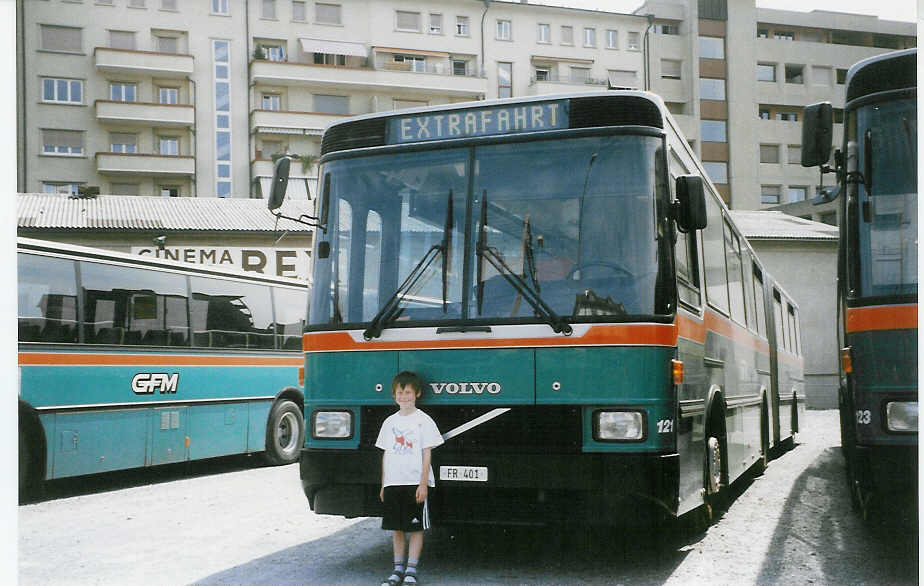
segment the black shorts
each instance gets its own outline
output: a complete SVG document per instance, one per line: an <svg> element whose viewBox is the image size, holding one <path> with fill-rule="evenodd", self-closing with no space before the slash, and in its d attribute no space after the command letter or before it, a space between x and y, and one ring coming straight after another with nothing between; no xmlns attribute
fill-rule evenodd
<svg viewBox="0 0 924 586"><path fill-rule="evenodd" d="M416 493L417 485L402 485L400 486L389 486L384 488L384 507L382 521L382 529L409 532L419 532L430 528L429 510L427 501L416 503Z"/></svg>

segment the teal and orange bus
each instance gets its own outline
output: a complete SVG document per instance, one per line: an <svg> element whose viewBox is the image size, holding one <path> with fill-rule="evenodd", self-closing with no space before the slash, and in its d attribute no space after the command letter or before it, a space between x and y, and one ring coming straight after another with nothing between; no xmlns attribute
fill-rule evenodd
<svg viewBox="0 0 924 586"><path fill-rule="evenodd" d="M754 467L763 467L774 448L791 443L804 402L798 306L765 269L738 228L659 96L637 90L498 100L366 115L331 125L323 136L312 295L304 343L306 444L299 461L303 489L314 512L351 516L379 515L380 453L373 445L384 418L395 410L389 383L399 370L416 370L427 383L419 405L436 421L447 442L432 454L437 487L430 502L435 518L448 522L545 523L618 523L627 509L641 503L670 516L711 508L731 483ZM284 187L283 172L273 181Z"/></svg>
<svg viewBox="0 0 924 586"><path fill-rule="evenodd" d="M917 108L916 49L876 56L854 64L847 72L843 146L834 154L835 168L826 167L831 153L832 108L830 102L807 106L803 126L803 166L824 165L823 170L837 172L841 222L838 264L838 337L840 352L839 406L847 482L854 506L866 517L880 502L898 502L898 497L909 497L916 506L918 427L918 307Z"/></svg>
<svg viewBox="0 0 924 586"><path fill-rule="evenodd" d="M27 499L44 480L251 452L264 452L271 463L281 464L295 462L304 441L303 395L298 383L301 341L309 288L304 281L174 262L52 242L20 238L18 242L19 481L21 495Z"/></svg>

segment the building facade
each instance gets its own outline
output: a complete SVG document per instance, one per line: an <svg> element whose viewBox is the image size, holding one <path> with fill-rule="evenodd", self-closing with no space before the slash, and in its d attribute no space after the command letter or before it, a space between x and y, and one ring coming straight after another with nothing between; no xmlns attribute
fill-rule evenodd
<svg viewBox="0 0 924 586"><path fill-rule="evenodd" d="M650 88L663 97L726 200L735 208L760 209L812 199L817 191L818 173L799 166L801 107L828 98L842 114L844 73L851 63L879 52L916 45L915 25L831 12L798 13L755 8L753 0L651 0L631 15L495 0L19 0L19 192L72 193L81 185L98 187L103 194L185 196L261 197L268 187L275 157L284 152L300 156L292 171L292 196L303 199L314 186L321 133L331 122L355 114L500 97L600 90L615 87ZM831 221L830 210L811 210L816 219Z"/></svg>

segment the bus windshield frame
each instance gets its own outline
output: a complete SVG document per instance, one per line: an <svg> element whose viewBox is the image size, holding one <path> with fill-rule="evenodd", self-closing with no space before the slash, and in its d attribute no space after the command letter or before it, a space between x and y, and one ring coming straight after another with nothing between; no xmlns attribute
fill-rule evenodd
<svg viewBox="0 0 924 586"><path fill-rule="evenodd" d="M850 244L856 251L847 257L852 265L848 269L852 276L851 297L873 303L917 298L917 141L916 94L912 91L902 90L866 97L857 101L848 109L845 142L856 144L856 193L855 212L849 215L852 219ZM867 152L871 141L873 152ZM867 191L867 182L871 182L871 189Z"/></svg>
<svg viewBox="0 0 924 586"><path fill-rule="evenodd" d="M546 323L554 327L558 314L564 322L670 321L675 302L664 131L648 127L613 127L536 133L530 136L484 137L425 144L379 147L331 154L324 157L319 177L330 178L328 231L317 239L329 242L330 256L315 259L308 331L363 328L379 316L391 296L401 294L383 327L396 327Z"/></svg>

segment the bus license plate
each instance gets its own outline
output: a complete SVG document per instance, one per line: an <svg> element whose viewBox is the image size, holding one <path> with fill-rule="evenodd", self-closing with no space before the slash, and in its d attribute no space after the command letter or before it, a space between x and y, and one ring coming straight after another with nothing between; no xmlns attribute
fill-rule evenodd
<svg viewBox="0 0 924 586"><path fill-rule="evenodd" d="M441 481L455 481L478 482L487 482L488 478L488 467L454 466L440 466L439 471L439 476Z"/></svg>

